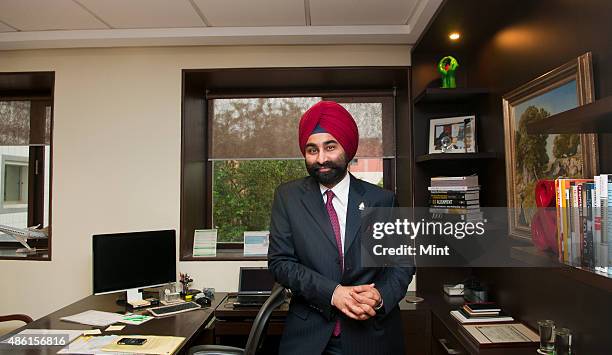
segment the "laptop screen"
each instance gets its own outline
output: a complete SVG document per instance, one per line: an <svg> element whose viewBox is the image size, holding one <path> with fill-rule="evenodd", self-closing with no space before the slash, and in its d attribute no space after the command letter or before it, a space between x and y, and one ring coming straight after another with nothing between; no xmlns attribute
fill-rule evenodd
<svg viewBox="0 0 612 355"><path fill-rule="evenodd" d="M239 292L244 293L269 293L271 290L274 283L274 279L272 275L267 268L256 268L242 267L240 270L240 277Z"/></svg>

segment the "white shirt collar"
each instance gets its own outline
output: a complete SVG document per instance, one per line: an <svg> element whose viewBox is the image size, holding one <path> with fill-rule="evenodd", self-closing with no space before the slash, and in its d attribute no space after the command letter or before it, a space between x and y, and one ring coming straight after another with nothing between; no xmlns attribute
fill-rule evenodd
<svg viewBox="0 0 612 355"><path fill-rule="evenodd" d="M344 178L337 184L331 189L334 194L339 201L345 205L348 201L348 197L350 185L350 173L347 172ZM319 183L321 194L325 194L325 193L329 188Z"/></svg>

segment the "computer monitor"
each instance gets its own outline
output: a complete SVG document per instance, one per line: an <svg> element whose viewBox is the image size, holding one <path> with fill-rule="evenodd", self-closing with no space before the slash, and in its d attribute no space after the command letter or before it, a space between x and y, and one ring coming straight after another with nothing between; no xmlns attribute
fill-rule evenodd
<svg viewBox="0 0 612 355"><path fill-rule="evenodd" d="M269 294L271 291L275 281L273 276L266 267L241 267L239 277L239 293L244 294Z"/></svg>
<svg viewBox="0 0 612 355"><path fill-rule="evenodd" d="M96 295L123 291L127 292L127 302L142 300L142 295L138 292L139 288L159 286L171 282L176 282L176 234L174 230L153 231L94 235L92 239L93 251L93 291Z"/></svg>

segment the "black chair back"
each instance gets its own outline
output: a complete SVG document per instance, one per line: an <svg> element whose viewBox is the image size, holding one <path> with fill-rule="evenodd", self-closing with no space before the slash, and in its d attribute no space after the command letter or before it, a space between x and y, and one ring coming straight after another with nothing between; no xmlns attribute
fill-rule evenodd
<svg viewBox="0 0 612 355"><path fill-rule="evenodd" d="M287 291L282 286L275 282L270 296L261 307L253 323L246 345L244 355L255 355L261 346L267 330L269 319L273 311L285 302L287 295Z"/></svg>

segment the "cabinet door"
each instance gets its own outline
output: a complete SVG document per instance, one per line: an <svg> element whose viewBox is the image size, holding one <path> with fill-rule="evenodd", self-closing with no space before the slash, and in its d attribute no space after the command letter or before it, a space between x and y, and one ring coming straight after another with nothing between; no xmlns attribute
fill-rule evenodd
<svg viewBox="0 0 612 355"><path fill-rule="evenodd" d="M444 325L440 322L436 316L432 316L432 355L465 355L469 354L465 349L459 342Z"/></svg>
<svg viewBox="0 0 612 355"><path fill-rule="evenodd" d="M431 333L431 312L428 310L424 311L401 311L404 331L406 351L406 355L430 355Z"/></svg>

